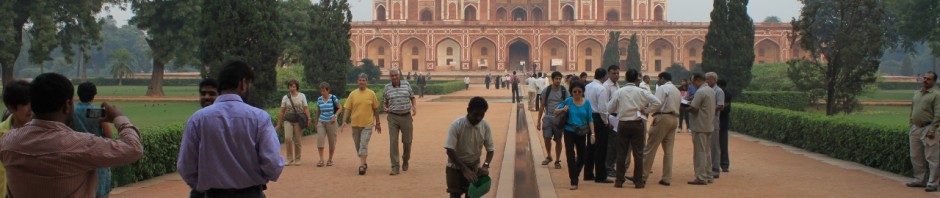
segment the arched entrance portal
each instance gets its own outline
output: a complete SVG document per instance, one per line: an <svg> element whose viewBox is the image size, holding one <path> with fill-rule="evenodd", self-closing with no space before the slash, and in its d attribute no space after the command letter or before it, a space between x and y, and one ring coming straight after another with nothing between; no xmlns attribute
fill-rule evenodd
<svg viewBox="0 0 940 198"><path fill-rule="evenodd" d="M518 40L509 45L508 49L507 69L511 71L523 71L524 66L531 65L532 63L529 55L531 46L524 41Z"/></svg>

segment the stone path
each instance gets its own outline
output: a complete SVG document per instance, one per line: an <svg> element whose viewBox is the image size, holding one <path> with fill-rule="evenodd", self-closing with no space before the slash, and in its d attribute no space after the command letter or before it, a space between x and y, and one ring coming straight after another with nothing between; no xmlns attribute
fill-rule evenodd
<svg viewBox="0 0 940 198"><path fill-rule="evenodd" d="M484 89L482 85L472 85L470 90L449 94L438 102L431 101L442 96L427 96L419 101L411 169L396 176L389 176L388 133L374 135L370 144L369 171L365 176L356 175L357 162L348 127L338 136L334 167L317 167L316 136L303 137L303 165L286 167L279 181L270 183L266 194L270 197L440 197L445 196L444 169L446 158L442 147L450 121L464 115L469 96L483 96L490 100L490 109L485 118L492 125L497 148L492 167L493 189L486 197L513 197L512 190L517 179L535 179L541 197L621 197L626 195L644 197L936 197L939 193L926 193L921 189L908 188L903 185L909 178L830 158L798 149L737 134L729 138L731 154L731 172L725 174L712 185L694 186L685 184L692 176L691 140L688 133L677 134L673 172L673 185L668 187L655 184L661 177L661 156L654 164L654 171L645 189L614 188L612 184L599 184L583 181L578 190L568 191L567 162L564 169L551 169L535 164L535 176L515 175L515 155L519 152L530 152L534 161L539 162L545 155L540 134L534 127L535 113L526 111L520 115L513 114L515 105L503 102L508 99L509 90ZM116 189L112 192L111 197L187 197L189 189L175 172L167 175ZM517 116L524 117L530 143L528 150L516 150L516 137L516 125Z"/></svg>

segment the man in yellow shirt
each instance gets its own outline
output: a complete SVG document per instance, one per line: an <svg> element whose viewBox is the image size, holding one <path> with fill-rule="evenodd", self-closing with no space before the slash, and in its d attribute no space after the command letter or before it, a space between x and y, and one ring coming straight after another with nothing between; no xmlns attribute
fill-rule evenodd
<svg viewBox="0 0 940 198"><path fill-rule="evenodd" d="M366 161L368 153L368 144L372 134L372 127L374 126L376 132L381 134L381 125L379 117L377 96L374 91L367 88L368 79L368 75L364 73L360 73L358 77L358 89L350 93L344 106L345 111L343 121L346 122L352 116L351 124L353 140L357 151L360 158L359 175L364 175L368 167Z"/></svg>

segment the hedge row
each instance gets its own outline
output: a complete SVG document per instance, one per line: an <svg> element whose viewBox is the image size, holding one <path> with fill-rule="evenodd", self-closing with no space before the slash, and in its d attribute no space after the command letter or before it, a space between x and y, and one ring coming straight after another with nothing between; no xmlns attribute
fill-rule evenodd
<svg viewBox="0 0 940 198"><path fill-rule="evenodd" d="M741 96L734 98L733 102L738 103L747 103L776 108L798 111L803 111L810 103L810 97L808 93L802 92L778 91L771 92L757 91L746 91L741 94Z"/></svg>
<svg viewBox="0 0 940 198"><path fill-rule="evenodd" d="M141 141L144 150L143 155L140 160L127 165L120 166L112 168L113 186L122 186L176 171L176 165L183 132L184 126L180 124L143 128L141 128Z"/></svg>
<svg viewBox="0 0 940 198"><path fill-rule="evenodd" d="M913 82L878 82L877 85L879 89L888 90L916 90L921 88L922 84L921 83Z"/></svg>
<svg viewBox="0 0 940 198"><path fill-rule="evenodd" d="M823 115L772 108L748 104L736 104L731 115L732 120L730 129L734 131L763 139L785 144L844 160L856 162L867 166L903 175L912 176L912 171L909 156L908 128L884 126L841 118L828 117Z"/></svg>

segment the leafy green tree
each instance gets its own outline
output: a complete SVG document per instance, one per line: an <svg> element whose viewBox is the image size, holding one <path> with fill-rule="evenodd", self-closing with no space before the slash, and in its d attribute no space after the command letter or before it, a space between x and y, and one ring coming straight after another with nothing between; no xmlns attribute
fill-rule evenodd
<svg viewBox="0 0 940 198"><path fill-rule="evenodd" d="M101 22L96 18L106 3L112 3L118 0L72 0L66 1L44 0L5 0L0 3L0 67L4 84L13 80L15 63L20 54L20 50L23 45L23 37L25 32L33 38L29 49L29 59L32 64L40 64L51 59L50 54L55 48L60 46L64 49L73 49L73 45L79 46L79 51L87 60L87 52L101 40L100 30ZM70 64L75 54L73 50L63 50L65 60Z"/></svg>
<svg viewBox="0 0 940 198"><path fill-rule="evenodd" d="M813 104L817 104L820 99L827 94L825 87L826 87L826 78L824 74L826 69L824 65L819 62L805 59L794 59L787 62L788 67L787 70L787 76L794 85L797 90L809 93L810 97L810 102Z"/></svg>
<svg viewBox="0 0 940 198"><path fill-rule="evenodd" d="M113 77L118 79L118 84L119 86L123 85L123 80L131 74L132 74L132 66L133 58L130 52L126 49L120 49L113 52L109 57L111 64L111 73Z"/></svg>
<svg viewBox="0 0 940 198"><path fill-rule="evenodd" d="M313 6L311 0L285 0L280 2L278 7L283 33L283 45L282 43L283 52L278 62L278 67L284 67L288 65L300 65L300 58L302 55L302 47L304 39L306 39L308 31L311 27L312 23L310 13Z"/></svg>
<svg viewBox="0 0 940 198"><path fill-rule="evenodd" d="M304 65L306 78L313 87L321 81L328 82L332 87L331 92L336 95L345 96L345 89L347 69L352 65L349 60L351 53L351 48L349 44L350 32L351 27L350 22L352 18L348 2L345 0L323 0L318 4L314 5L310 12L310 16L312 23L311 28L307 33L304 40L301 59Z"/></svg>
<svg viewBox="0 0 940 198"><path fill-rule="evenodd" d="M732 95L739 95L743 89L749 85L752 77L751 70L755 56L753 47L754 41L754 31L753 22L747 12L748 0L714 0L714 7L711 13L711 21L703 49L703 58L701 67L704 72L716 72L721 79L725 79L728 83L724 91Z"/></svg>
<svg viewBox="0 0 940 198"><path fill-rule="evenodd" d="M173 62L176 67L196 62L195 55L197 48L198 40L195 36L198 27L202 0L168 0L160 1L138 0L130 0L131 7L135 14L128 23L135 25L141 30L147 32L146 43L150 49L152 61L152 73L146 96L163 96L163 79L167 64Z"/></svg>
<svg viewBox="0 0 940 198"><path fill-rule="evenodd" d="M638 71L642 71L642 66L641 57L639 52L638 41L636 33L633 33L630 39L630 43L628 49L628 54L626 62L626 68L622 69L625 71L629 69L634 69Z"/></svg>
<svg viewBox="0 0 940 198"><path fill-rule="evenodd" d="M619 40L621 32L609 32L609 39L605 46L605 49L603 55L603 62L601 68L607 69L606 68L611 65L615 65L620 66L620 62L619 61L620 57L619 44Z"/></svg>
<svg viewBox="0 0 940 198"><path fill-rule="evenodd" d="M359 73L365 73L370 77L369 81L378 80L381 75L380 69L374 64L373 60L369 59L362 59L360 65L354 68L351 63L350 65L349 71L347 75L347 83L356 83Z"/></svg>
<svg viewBox="0 0 940 198"><path fill-rule="evenodd" d="M795 70L806 70L798 72L817 72L824 76L821 80L826 91L827 115L832 115L842 112L849 113L860 108L856 95L866 90L866 86L876 82L880 59L886 48L890 46L886 37L883 23L886 15L883 2L879 0L800 0L804 3L799 20L791 22L793 29L793 40L800 39L799 46L811 53L810 65L817 67L817 71L809 69L801 69L799 64L790 65ZM818 79L808 79L804 80L793 78L794 83L801 81L814 81Z"/></svg>
<svg viewBox="0 0 940 198"><path fill-rule="evenodd" d="M674 82L678 82L683 79L690 79L692 75L692 72L691 72L684 67L684 66L680 64L675 63L670 66L670 67L666 69L666 72L670 73L672 76Z"/></svg>
<svg viewBox="0 0 940 198"><path fill-rule="evenodd" d="M199 57L203 64L208 65L210 76L217 76L226 62L236 60L243 61L253 68L255 76L251 92L245 99L247 103L257 107L274 107L276 86L276 74L275 67L282 51L282 32L278 23L277 0L238 1L222 0L203 0L201 8L201 39Z"/></svg>
<svg viewBox="0 0 940 198"><path fill-rule="evenodd" d="M795 85L788 76L789 65L782 63L770 63L768 64L759 64L754 66L751 72L753 77L751 83L747 89L747 91L801 91L803 90L795 89Z"/></svg>
<svg viewBox="0 0 940 198"><path fill-rule="evenodd" d="M765 18L763 22L766 23L780 23L781 21L779 17L775 16L769 16Z"/></svg>
<svg viewBox="0 0 940 198"><path fill-rule="evenodd" d="M930 63L931 67L936 71L936 67L940 66L940 60L937 59L940 57L940 18L937 13L940 13L940 1L934 0L906 0L902 1L888 1L889 6L893 12L892 13L897 14L897 25L898 35L903 42L902 45L910 51L914 51L914 47L919 43L926 43L930 48L934 57Z"/></svg>

